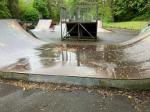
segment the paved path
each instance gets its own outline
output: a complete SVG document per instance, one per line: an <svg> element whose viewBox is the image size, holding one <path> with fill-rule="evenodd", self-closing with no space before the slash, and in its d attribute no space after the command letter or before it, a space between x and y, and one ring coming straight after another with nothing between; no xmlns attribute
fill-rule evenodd
<svg viewBox="0 0 150 112"><path fill-rule="evenodd" d="M108 96L104 94L98 94L94 92L89 92L82 90L76 90L71 92L65 91L61 91L59 90L47 92L46 90L35 89L25 90L25 91L19 87L17 87L9 85L2 83L0 83L0 112L139 112L136 108L135 102L131 99L130 99L126 96L117 95ZM141 112L150 112L150 103L146 103L144 108L144 106L143 106L139 109L143 109L142 110Z"/></svg>

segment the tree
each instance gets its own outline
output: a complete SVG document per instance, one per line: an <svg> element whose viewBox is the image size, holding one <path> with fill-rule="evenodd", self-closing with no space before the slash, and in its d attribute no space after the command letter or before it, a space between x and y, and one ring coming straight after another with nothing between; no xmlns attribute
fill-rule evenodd
<svg viewBox="0 0 150 112"><path fill-rule="evenodd" d="M19 9L19 0L7 0L7 6L13 18L19 18L19 12L20 14Z"/></svg>
<svg viewBox="0 0 150 112"><path fill-rule="evenodd" d="M29 7L25 9L22 13L21 20L24 21L38 21L39 19L39 13L36 9L32 7Z"/></svg>
<svg viewBox="0 0 150 112"><path fill-rule="evenodd" d="M48 4L48 1L46 0L34 0L33 7L37 9L39 11L41 18L49 18Z"/></svg>
<svg viewBox="0 0 150 112"><path fill-rule="evenodd" d="M50 18L53 19L58 22L60 21L60 8L64 1L62 0L48 0L48 7Z"/></svg>
<svg viewBox="0 0 150 112"><path fill-rule="evenodd" d="M5 0L1 0L0 3L0 18L10 18L11 16L10 12L7 6L7 1Z"/></svg>
<svg viewBox="0 0 150 112"><path fill-rule="evenodd" d="M145 14L146 12L150 12L148 11L150 7L149 0L114 0L114 16L116 21L124 21L129 20L135 17Z"/></svg>

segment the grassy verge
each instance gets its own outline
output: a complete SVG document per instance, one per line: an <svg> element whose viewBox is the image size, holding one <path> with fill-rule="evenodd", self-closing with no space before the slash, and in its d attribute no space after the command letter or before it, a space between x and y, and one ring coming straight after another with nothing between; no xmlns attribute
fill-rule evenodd
<svg viewBox="0 0 150 112"><path fill-rule="evenodd" d="M141 30L147 22L148 21L132 21L130 22L119 22L107 23L102 24L104 25L104 28L111 28L124 29L137 30Z"/></svg>

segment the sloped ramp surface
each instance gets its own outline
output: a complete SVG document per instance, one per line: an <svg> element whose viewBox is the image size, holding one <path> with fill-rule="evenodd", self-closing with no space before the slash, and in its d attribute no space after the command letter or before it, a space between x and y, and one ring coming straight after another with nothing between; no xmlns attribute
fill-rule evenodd
<svg viewBox="0 0 150 112"><path fill-rule="evenodd" d="M146 29L148 30L143 33L141 33L137 36L132 39L129 40L121 43L119 44L122 46L136 45L136 43L141 42L143 39L145 41L150 39L149 37L150 35L150 28L148 29Z"/></svg>
<svg viewBox="0 0 150 112"><path fill-rule="evenodd" d="M35 52L34 48L38 48L37 47L42 45L46 42L43 42L34 38L34 37L29 34L18 24L16 20L0 20L0 63L1 61L0 67L5 66L9 66L7 65L12 64L19 60L24 61L25 61L26 58L32 58L36 56L34 54Z"/></svg>
<svg viewBox="0 0 150 112"><path fill-rule="evenodd" d="M18 47L16 48L23 46L21 47L26 47L39 45L45 43L41 41L36 39L25 31L24 30L16 21L17 20L0 20L0 43L3 43L0 45L4 45L12 47L15 46L13 47Z"/></svg>
<svg viewBox="0 0 150 112"><path fill-rule="evenodd" d="M35 31L48 30L49 30L50 26L52 22L52 20L50 19L43 19L39 20L39 21L35 29L33 30Z"/></svg>

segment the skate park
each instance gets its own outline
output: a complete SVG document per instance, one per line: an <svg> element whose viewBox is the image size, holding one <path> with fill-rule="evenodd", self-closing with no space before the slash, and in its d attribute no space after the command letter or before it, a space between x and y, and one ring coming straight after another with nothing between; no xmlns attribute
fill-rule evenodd
<svg viewBox="0 0 150 112"><path fill-rule="evenodd" d="M43 19L39 21L36 27L28 32L20 25L16 19L0 19L0 24L0 77L9 79L13 79L33 81L42 82L63 83L74 84L88 86L103 86L123 88L130 88L149 89L150 80L150 54L149 50L150 36L150 29L148 25L147 25L146 29L140 32L135 32L124 30L109 30L103 28L102 21L97 19L85 25L85 18L82 18L84 22L79 24L75 21L72 22L72 20L77 18L74 17L69 24L68 19L65 15L65 20L62 16L60 24L55 25L55 31L51 31L49 27L52 23L52 19ZM86 39L81 36L89 36L90 38L95 37L93 41L84 41L79 39Z"/></svg>
<svg viewBox="0 0 150 112"><path fill-rule="evenodd" d="M148 0L77 0L1 0L0 3L0 112L150 112L150 54L149 50L150 38L150 1Z"/></svg>
<svg viewBox="0 0 150 112"><path fill-rule="evenodd" d="M82 85L82 80L84 85L85 84L89 83L89 85L100 84L100 80L114 81L118 84L117 80L125 83L124 80L130 83L134 82L135 83L142 84L138 82L149 84L149 41L150 31L149 29L135 37L130 40L124 42L113 44L104 44L97 42L91 43L93 42L78 42L74 44L71 42L56 42L55 43L50 41L48 42L43 41L32 36L27 32L18 24L16 20L0 20L1 28L0 32L1 36L0 45L1 64L0 65L1 77L6 78L14 78L18 79L20 78L25 80L46 81L52 81L60 83L65 83L64 80L68 83L78 83ZM52 31L48 34L53 33ZM50 76L50 78L47 77Z"/></svg>

